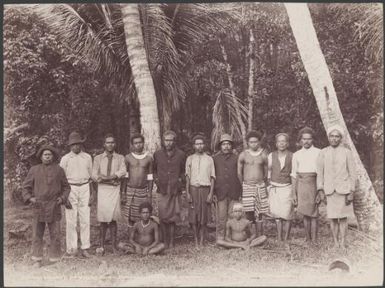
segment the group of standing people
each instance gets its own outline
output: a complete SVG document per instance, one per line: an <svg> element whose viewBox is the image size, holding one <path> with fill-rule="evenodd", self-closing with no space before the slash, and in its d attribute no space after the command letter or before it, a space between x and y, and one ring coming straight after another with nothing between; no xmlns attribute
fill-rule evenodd
<svg viewBox="0 0 385 288"><path fill-rule="evenodd" d="M50 236L49 262L55 262L61 259L60 234L61 204L65 206L66 231L66 257L74 257L78 250L77 218L80 224L80 250L83 257L90 258L90 205L97 198L97 219L100 224L100 245L96 250L97 254L104 255L106 234L109 230L113 253L122 250L128 253L155 254L174 246L175 226L180 219L182 190L184 190L189 204L188 218L194 233L194 241L197 248L204 245L211 206L214 202L216 209L216 244L223 247L248 249L267 241L263 229L266 216L275 218L278 241L288 242L295 207L303 217L306 242L317 242L318 206L323 200L327 206L327 215L331 220L331 228L335 246L345 246L347 219L351 212L356 178L354 162L350 150L344 147L341 142L344 132L337 124L327 130L330 146L321 150L313 146L314 131L307 126L298 132L298 140L303 148L294 153L289 151L289 135L281 132L275 136L277 150L269 154L261 145L262 135L256 131L250 131L246 136L247 148L237 155L231 135L223 134L218 145L219 151L211 157L206 151L206 138L199 133L191 140L195 152L186 158L185 153L176 147L177 134L167 130L162 137L163 147L152 155L144 150L144 137L138 134L131 137L131 151L126 157L115 152L116 145L114 136L109 134L104 137L104 152L93 158L81 149L84 140L77 131L70 134L68 143L71 151L62 157L59 166L55 160L59 160L59 152L52 146L42 146L37 154L42 163L31 168L23 184L23 197L26 203L30 203L34 210L32 252L32 259L36 265L41 265L43 257L43 235L47 224ZM127 219L129 227L129 239L118 243L117 222L122 214ZM157 188L158 217L152 215L152 193L154 182ZM98 189L93 189L95 182Z"/></svg>

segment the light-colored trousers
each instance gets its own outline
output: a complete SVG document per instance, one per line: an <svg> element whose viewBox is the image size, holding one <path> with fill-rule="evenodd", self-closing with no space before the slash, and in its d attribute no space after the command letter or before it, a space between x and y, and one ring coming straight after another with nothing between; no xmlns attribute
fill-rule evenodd
<svg viewBox="0 0 385 288"><path fill-rule="evenodd" d="M225 233L226 223L229 218L231 218L233 205L237 202L226 197L226 198L220 201L217 201L216 214L216 235L217 239L224 239L225 237Z"/></svg>
<svg viewBox="0 0 385 288"><path fill-rule="evenodd" d="M78 249L78 244L77 221L79 215L81 249L86 249L90 248L90 207L88 206L89 202L90 194L90 190L89 183L81 186L77 186L71 185L71 191L69 195L69 200L72 206L72 209L65 209L66 223L66 248L67 252L72 253Z"/></svg>

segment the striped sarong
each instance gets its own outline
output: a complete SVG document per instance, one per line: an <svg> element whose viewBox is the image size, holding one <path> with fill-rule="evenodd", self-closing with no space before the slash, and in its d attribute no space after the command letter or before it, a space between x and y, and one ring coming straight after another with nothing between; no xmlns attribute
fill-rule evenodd
<svg viewBox="0 0 385 288"><path fill-rule="evenodd" d="M123 214L129 222L135 222L139 220L140 220L139 206L143 203L147 201L148 201L148 188L135 188L127 186L125 204L122 205L122 212Z"/></svg>
<svg viewBox="0 0 385 288"><path fill-rule="evenodd" d="M257 216L260 214L265 214L269 212L269 203L268 199L267 190L264 184L250 184L242 183L242 198L243 210L246 212L254 212Z"/></svg>

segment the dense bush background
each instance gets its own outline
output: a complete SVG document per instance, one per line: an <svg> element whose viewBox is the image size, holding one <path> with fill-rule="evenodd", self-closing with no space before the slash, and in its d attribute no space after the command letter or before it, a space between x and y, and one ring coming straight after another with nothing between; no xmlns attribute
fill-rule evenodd
<svg viewBox="0 0 385 288"><path fill-rule="evenodd" d="M75 129L87 137L85 145L87 151L94 155L101 148L103 135L111 131L118 139L118 152L125 154L129 151L129 136L133 129L131 122L136 113L132 103L122 96L122 87L110 81L102 73L94 73L85 60L80 58L64 44L59 42L54 33L30 10L11 7L4 11L4 120L5 136L4 143L6 196L18 195L20 185L30 166L36 163L35 154L42 143L49 142L57 146L64 155L68 150L66 143L68 134ZM190 150L189 139L194 133L201 132L209 137L212 131L213 106L217 96L228 84L224 60L220 51L218 39L222 39L229 57L228 62L232 70L237 97L247 102L249 55L247 51L249 27L253 30L256 41L256 56L254 116L253 128L265 131L267 148L274 149L274 134L283 131L292 135L291 150L296 151L296 132L305 125L313 127L317 131L316 146L323 147L327 145L327 140L307 77L301 62L283 5L263 3L249 22L240 22L232 26L232 31L223 36L221 31L211 31L203 45L192 46L187 64L183 68L182 74L188 84L185 98L179 111L173 113L170 126L180 134L179 144L186 150ZM346 123L355 145L381 199L383 194L383 71L382 61L377 61L366 54L368 44L360 42L356 37L359 15L348 14L352 17L343 17L333 5L323 5L311 4L310 8L319 40L333 79L336 91ZM8 134L6 129L16 127L27 122L30 127Z"/></svg>

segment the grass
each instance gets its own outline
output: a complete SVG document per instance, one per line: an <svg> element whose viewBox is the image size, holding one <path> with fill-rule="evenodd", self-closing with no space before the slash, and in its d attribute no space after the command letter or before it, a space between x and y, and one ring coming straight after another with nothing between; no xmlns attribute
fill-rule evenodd
<svg viewBox="0 0 385 288"><path fill-rule="evenodd" d="M30 223L31 211L18 206L6 207L4 241L4 282L6 286L152 286L304 286L343 285L349 286L362 285L382 285L383 257L382 246L358 232L349 231L347 240L349 245L347 253L343 254L332 249L331 235L327 226L323 224L320 230L320 244L316 247L306 247L303 242L303 228L297 226L292 229L290 252L286 251L275 241L275 226L272 221L266 222L265 229L268 240L264 247L251 249L250 251L222 249L214 245L215 231L211 230L208 244L199 251L194 248L192 234L188 226L178 226L175 250L167 251L164 255L152 256L126 255L114 256L108 253L104 257L66 259L54 265L32 268L30 257L30 231L27 232L26 239L17 239L9 238L7 231L19 223ZM332 260L341 257L348 260L351 266L351 272L347 274L327 270ZM92 254L97 246L98 228L95 213L92 213L91 226ZM125 224L119 223L119 239L127 238L127 234ZM65 248L64 218L61 232L63 236L62 243Z"/></svg>

